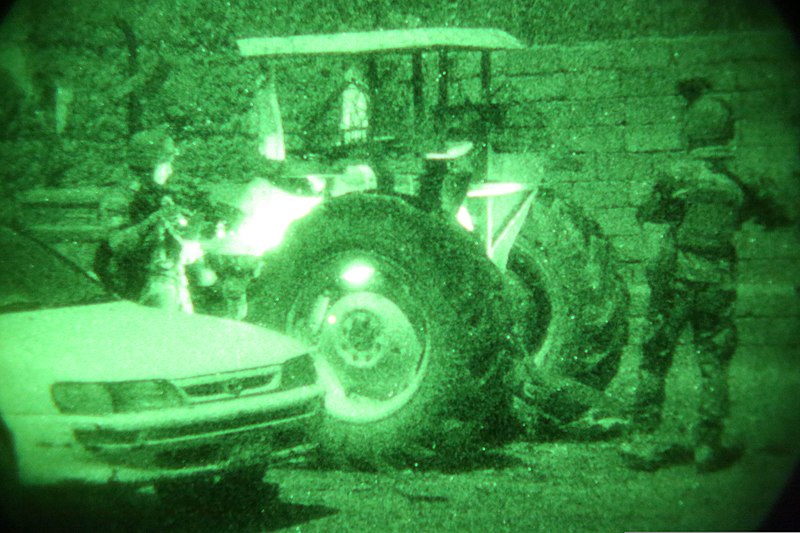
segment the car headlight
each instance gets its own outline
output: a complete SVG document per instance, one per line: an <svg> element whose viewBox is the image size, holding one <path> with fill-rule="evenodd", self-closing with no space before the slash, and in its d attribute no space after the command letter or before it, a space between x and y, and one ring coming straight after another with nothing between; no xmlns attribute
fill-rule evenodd
<svg viewBox="0 0 800 533"><path fill-rule="evenodd" d="M65 414L77 414L94 415L109 414L113 412L113 401L110 393L102 383L56 383L51 390L52 395L58 409Z"/></svg>
<svg viewBox="0 0 800 533"><path fill-rule="evenodd" d="M65 414L98 415L116 413L126 413L182 406L184 402L183 398L175 387L167 381L159 380L111 383L77 383L73 382L57 383L52 387L53 398L60 411Z"/></svg>

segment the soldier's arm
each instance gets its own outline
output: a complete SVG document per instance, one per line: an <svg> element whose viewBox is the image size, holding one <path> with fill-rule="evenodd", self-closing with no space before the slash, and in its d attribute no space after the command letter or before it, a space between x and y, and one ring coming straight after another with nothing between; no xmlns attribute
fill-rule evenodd
<svg viewBox="0 0 800 533"><path fill-rule="evenodd" d="M134 225L114 231L110 236L108 240L110 248L113 254L125 255L134 251L143 245L144 240L158 221L161 215L160 212L155 212L144 220Z"/></svg>
<svg viewBox="0 0 800 533"><path fill-rule="evenodd" d="M750 219L768 229L790 225L792 221L792 217L787 206L779 201L770 180L763 178L758 186L743 180L726 169L723 173L739 186L743 196L743 201L739 223L744 223Z"/></svg>

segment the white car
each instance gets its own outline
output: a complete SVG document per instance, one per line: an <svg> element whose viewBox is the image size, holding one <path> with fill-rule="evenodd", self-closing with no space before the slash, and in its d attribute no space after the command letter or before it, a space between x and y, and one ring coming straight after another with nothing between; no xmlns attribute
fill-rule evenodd
<svg viewBox="0 0 800 533"><path fill-rule="evenodd" d="M160 480L168 482L188 476L229 471L305 453L313 447L311 430L321 417L323 396L309 348L284 336L256 326L213 317L167 312L116 299L86 273L42 244L0 226L0 410L0 479L9 486L49 484L68 481L144 484Z"/></svg>

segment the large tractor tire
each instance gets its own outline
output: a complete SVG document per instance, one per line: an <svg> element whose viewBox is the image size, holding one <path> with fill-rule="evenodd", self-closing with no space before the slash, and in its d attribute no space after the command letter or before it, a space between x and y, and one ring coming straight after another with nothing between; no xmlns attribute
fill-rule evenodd
<svg viewBox="0 0 800 533"><path fill-rule="evenodd" d="M538 373L557 384L549 390L544 386L539 396L529 395L528 401L539 404L544 419L550 422L548 429L572 421L591 406L592 391L602 391L617 373L622 352L627 342L629 296L612 246L597 223L574 206L544 194L533 206L509 259L508 267L517 306L516 330L528 354L523 373L531 376Z"/></svg>
<svg viewBox="0 0 800 533"><path fill-rule="evenodd" d="M420 211L397 197L355 194L330 200L291 227L281 248L265 261L264 270L248 291L250 310L247 320L285 331L317 347L320 378L327 388L326 415L320 434L321 456L330 466L369 469L426 466L444 467L477 459L483 437L496 433L497 413L507 411L509 397L503 385L510 363L512 346L507 337L511 324L503 304L502 278L469 234L438 216Z"/></svg>

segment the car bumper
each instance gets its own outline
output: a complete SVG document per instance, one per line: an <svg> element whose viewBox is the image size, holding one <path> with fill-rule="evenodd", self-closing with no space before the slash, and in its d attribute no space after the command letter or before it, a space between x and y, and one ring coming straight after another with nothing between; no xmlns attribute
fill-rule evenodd
<svg viewBox="0 0 800 533"><path fill-rule="evenodd" d="M322 389L315 385L282 392L178 408L102 416L55 415L39 416L8 416L6 421L13 436L20 479L25 484L47 484L65 481L139 483L224 471L258 464L275 463L305 454L314 448L313 433L322 416Z"/></svg>

